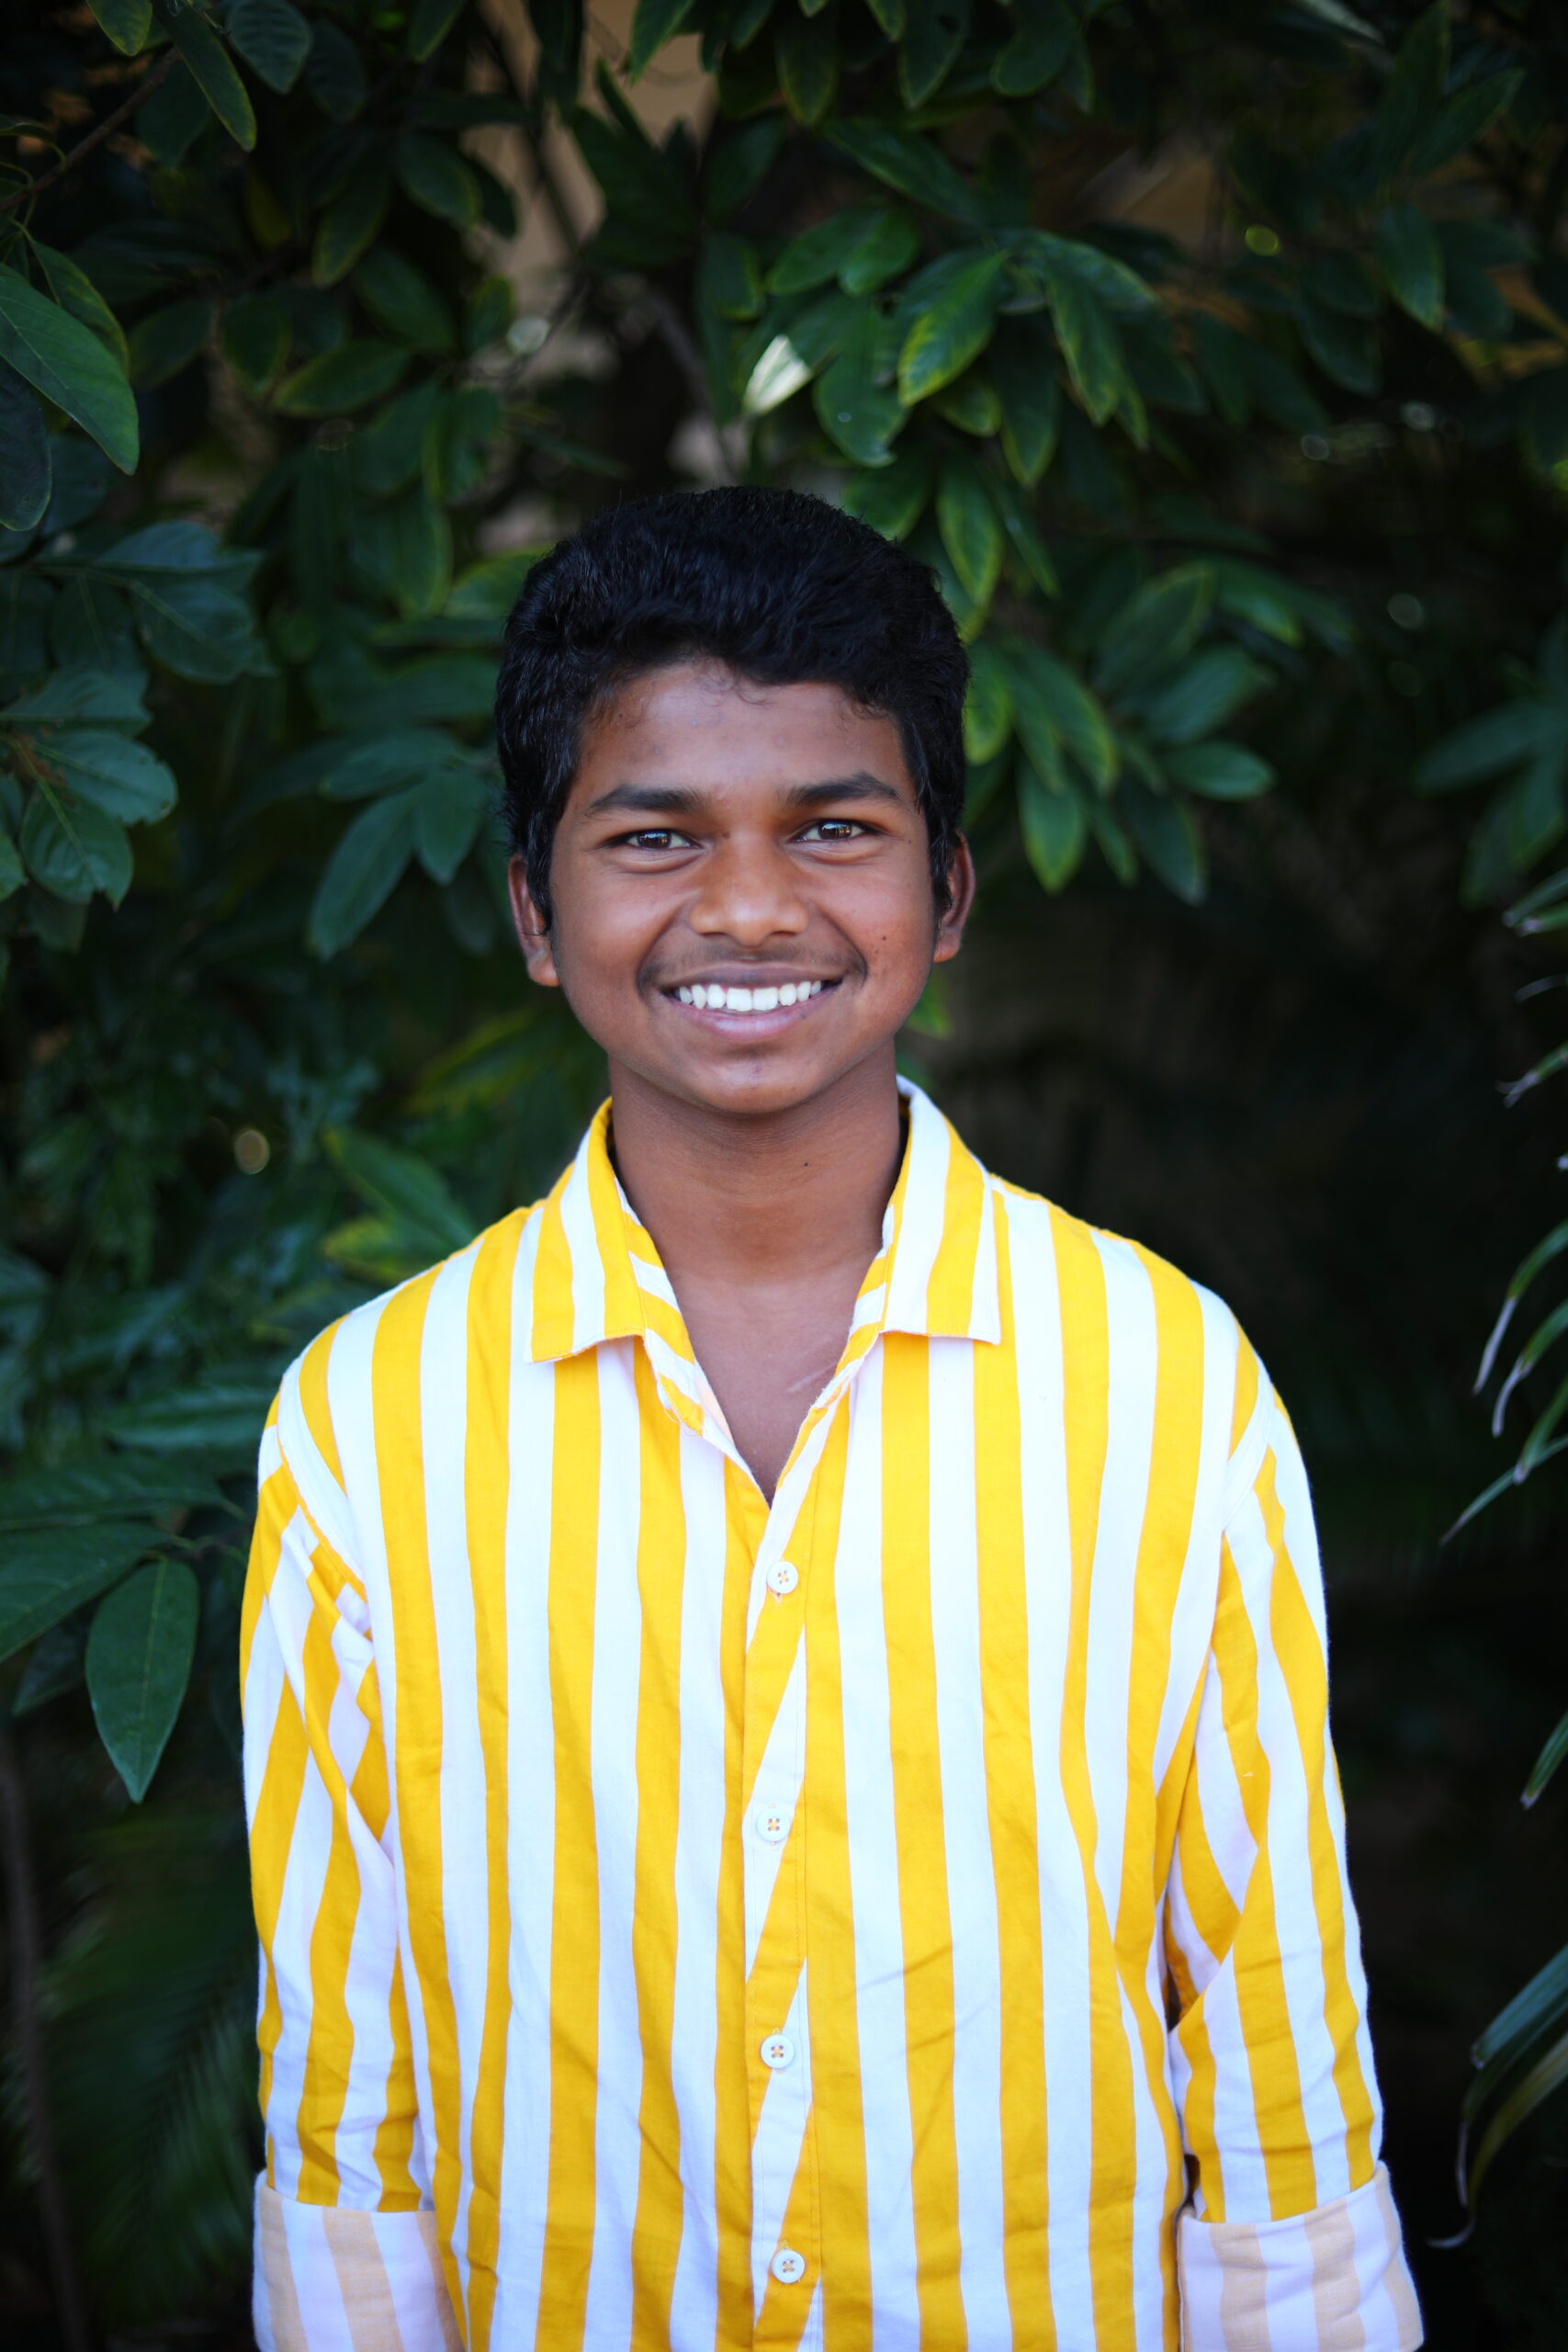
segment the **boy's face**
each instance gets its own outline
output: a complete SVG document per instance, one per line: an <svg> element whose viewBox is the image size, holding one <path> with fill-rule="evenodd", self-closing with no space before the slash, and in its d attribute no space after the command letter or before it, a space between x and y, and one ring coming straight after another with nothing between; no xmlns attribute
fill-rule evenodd
<svg viewBox="0 0 1568 2352"><path fill-rule="evenodd" d="M813 1100L873 1055L885 1054L922 992L932 963L955 955L975 886L966 847L954 858L950 907L938 912L931 886L927 831L894 720L858 709L836 685L755 685L714 662L674 665L632 680L586 726L580 762L553 843L550 881L554 929L544 933L518 858L511 866L514 916L531 977L561 988L612 1066L684 1102L742 1114L765 1114Z"/></svg>

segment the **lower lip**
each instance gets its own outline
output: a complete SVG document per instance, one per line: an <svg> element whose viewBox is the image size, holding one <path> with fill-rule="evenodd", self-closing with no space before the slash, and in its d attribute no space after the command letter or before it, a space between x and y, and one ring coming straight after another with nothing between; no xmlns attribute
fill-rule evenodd
<svg viewBox="0 0 1568 2352"><path fill-rule="evenodd" d="M837 983L825 986L818 995L765 1012L733 1012L727 1009L685 1003L671 994L666 994L666 1001L680 1014L702 1024L716 1035L740 1042L765 1042L783 1034L793 1024L828 1001L836 990Z"/></svg>

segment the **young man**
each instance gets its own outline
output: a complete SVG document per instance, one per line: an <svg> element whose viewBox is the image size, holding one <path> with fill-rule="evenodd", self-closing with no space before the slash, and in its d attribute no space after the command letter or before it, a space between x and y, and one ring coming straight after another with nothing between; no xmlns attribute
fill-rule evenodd
<svg viewBox="0 0 1568 2352"><path fill-rule="evenodd" d="M268 2165L258 2188L256 2320L265 2352L425 2352L459 2342L501 2352L1407 2352L1420 2334L1386 2178L1326 1714L1322 1594L1306 1484L1285 1411L1226 1308L1165 1264L989 1176L895 1063L896 1034L962 934L974 879L962 835L964 653L928 574L862 525L795 494L739 489L663 498L597 520L533 572L511 624L497 706L518 930L532 978L560 989L609 1059L610 1097L551 1196L322 1334L288 1374L265 1437L243 1657Z"/></svg>

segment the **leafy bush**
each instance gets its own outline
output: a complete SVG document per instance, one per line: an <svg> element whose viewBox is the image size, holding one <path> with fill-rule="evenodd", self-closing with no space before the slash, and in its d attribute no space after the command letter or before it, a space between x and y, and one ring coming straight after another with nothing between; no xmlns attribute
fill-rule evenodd
<svg viewBox="0 0 1568 2352"><path fill-rule="evenodd" d="M1390 791L1485 791L1428 807L1469 839L1466 893L1499 902L1564 829L1561 636L1521 693L1512 618L1456 592L1439 629L1410 587L1367 608L1337 492L1368 447L1398 445L1464 567L1491 543L1472 453L1535 508L1568 450L1568 276L1553 247L1563 130L1549 102L1550 14L1279 0L1146 9L1129 0L639 0L626 57L590 65L577 0L531 0L530 25L454 0L52 0L9 46L0 197L0 943L8 956L0 1421L15 1466L1 1486L0 1644L13 1714L92 1819L41 1871L55 1941L46 1992L58 2128L95 2307L118 2322L220 2299L243 2257L249 1982L225 1937L246 1937L233 1849L233 1644L253 1442L280 1364L323 1321L550 1181L594 1096L594 1058L553 1003L520 1005L501 890L488 714L500 625L537 544L605 496L667 481L678 427L708 466L839 496L932 563L972 651L970 821L990 890L1148 876L1192 905L1331 705L1385 751ZM656 140L638 113L639 81L673 39L695 36L715 106ZM566 244L548 306L519 316L506 260L522 190ZM1173 157L1199 179L1202 217L1180 238L1150 221L1136 184ZM597 226L577 222L558 166L570 142L604 198ZM79 2056L136 2045L145 2061L88 2099ZM152 1861L187 1841L223 1923ZM20 2139L60 2204L23 2066ZM1523 583L1519 612L1539 628L1551 579ZM113 1770L88 1746L83 1691Z"/></svg>

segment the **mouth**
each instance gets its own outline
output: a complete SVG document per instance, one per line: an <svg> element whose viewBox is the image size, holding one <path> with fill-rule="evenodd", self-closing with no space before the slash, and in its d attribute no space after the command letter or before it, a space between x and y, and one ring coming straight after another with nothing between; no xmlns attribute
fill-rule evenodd
<svg viewBox="0 0 1568 2352"><path fill-rule="evenodd" d="M685 1017L701 1016L705 1024L729 1035L762 1039L783 1033L809 1012L810 1008L838 989L837 979L806 978L747 985L716 981L682 983L661 992Z"/></svg>

